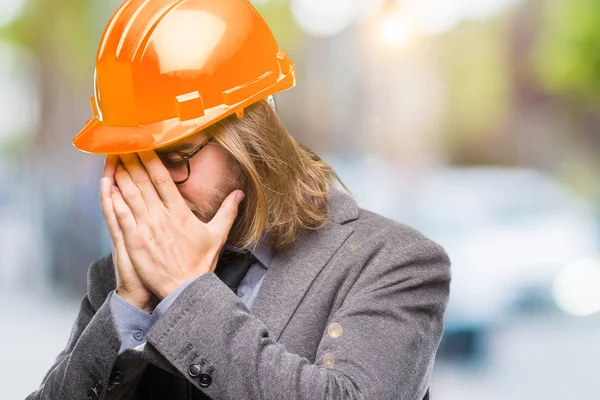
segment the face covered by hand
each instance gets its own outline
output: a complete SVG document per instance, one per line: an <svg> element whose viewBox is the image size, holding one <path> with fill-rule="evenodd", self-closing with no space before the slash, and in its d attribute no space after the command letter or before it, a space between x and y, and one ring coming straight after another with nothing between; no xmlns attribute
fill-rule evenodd
<svg viewBox="0 0 600 400"><path fill-rule="evenodd" d="M210 221L203 221L191 209L202 210L202 206L185 200L170 174L154 151L147 151L141 153L107 157L107 165L114 165L114 182L108 176L102 177L103 211L114 243L120 236L123 244L122 252L126 252L135 272L144 286L159 299L163 299L183 282L194 277L214 270L221 249L225 243L237 215L238 207L244 196L243 191L235 190L228 194ZM206 181L196 187L193 180L187 189L189 193L193 188L206 187ZM132 273L122 275L132 277ZM110 195L110 202L105 198Z"/></svg>

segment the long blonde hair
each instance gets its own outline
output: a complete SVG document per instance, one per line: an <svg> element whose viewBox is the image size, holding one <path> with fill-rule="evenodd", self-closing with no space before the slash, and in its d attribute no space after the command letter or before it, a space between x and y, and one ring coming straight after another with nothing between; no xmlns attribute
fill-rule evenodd
<svg viewBox="0 0 600 400"><path fill-rule="evenodd" d="M285 249L295 241L301 229L317 229L326 223L328 214L327 203L328 192L335 181L341 182L332 168L314 153L294 140L284 127L276 112L264 99L244 109L244 118L239 118L234 114L216 123L204 131L214 136L216 140L241 167L243 178L242 184L246 197L238 214L239 216L232 230L238 234L228 239L235 245L242 248L250 248L258 243L264 235L269 238L272 249L276 251Z"/></svg>

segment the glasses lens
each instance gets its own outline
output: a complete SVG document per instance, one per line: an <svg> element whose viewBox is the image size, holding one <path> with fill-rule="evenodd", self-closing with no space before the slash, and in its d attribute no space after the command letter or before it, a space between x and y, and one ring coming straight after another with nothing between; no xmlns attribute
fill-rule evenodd
<svg viewBox="0 0 600 400"><path fill-rule="evenodd" d="M186 160L176 153L168 153L170 154L161 155L160 158L166 168L169 172L174 182L186 181L188 175L187 160Z"/></svg>

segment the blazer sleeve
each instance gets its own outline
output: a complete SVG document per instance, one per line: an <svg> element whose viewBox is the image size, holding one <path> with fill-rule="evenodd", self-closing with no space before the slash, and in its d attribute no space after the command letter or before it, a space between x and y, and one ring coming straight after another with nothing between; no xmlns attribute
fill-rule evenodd
<svg viewBox="0 0 600 400"><path fill-rule="evenodd" d="M101 275L110 255L93 262L88 269L88 292L82 300L76 319L66 346L58 355L43 379L39 388L28 396L26 400L104 399L122 399L129 398L130 388L136 384L147 364L134 354L132 350L118 354L121 342L110 307L111 298L107 291L103 290L107 278ZM115 379L115 371L119 371L119 378Z"/></svg>
<svg viewBox="0 0 600 400"><path fill-rule="evenodd" d="M388 237L382 246L373 253L339 309L334 314L328 326L333 328L323 334L314 363L288 351L283 345L272 340L266 326L249 312L242 302L212 273L203 275L186 288L164 316L150 331L147 339L149 346L163 356L197 388L213 399L311 399L336 399L421 400L426 393L430 374L443 329L443 318L449 294L450 262L443 249L425 238L404 248L398 248L398 242Z"/></svg>

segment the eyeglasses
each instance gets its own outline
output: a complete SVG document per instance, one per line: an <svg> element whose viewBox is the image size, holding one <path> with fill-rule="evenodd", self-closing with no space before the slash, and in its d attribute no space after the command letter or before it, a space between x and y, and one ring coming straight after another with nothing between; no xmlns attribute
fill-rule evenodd
<svg viewBox="0 0 600 400"><path fill-rule="evenodd" d="M179 185L185 183L189 179L191 171L189 160L201 151L205 147L214 140L214 137L210 136L200 144L192 150L188 152L183 152L175 150L169 151L162 154L157 154L166 168L170 173L174 183Z"/></svg>

